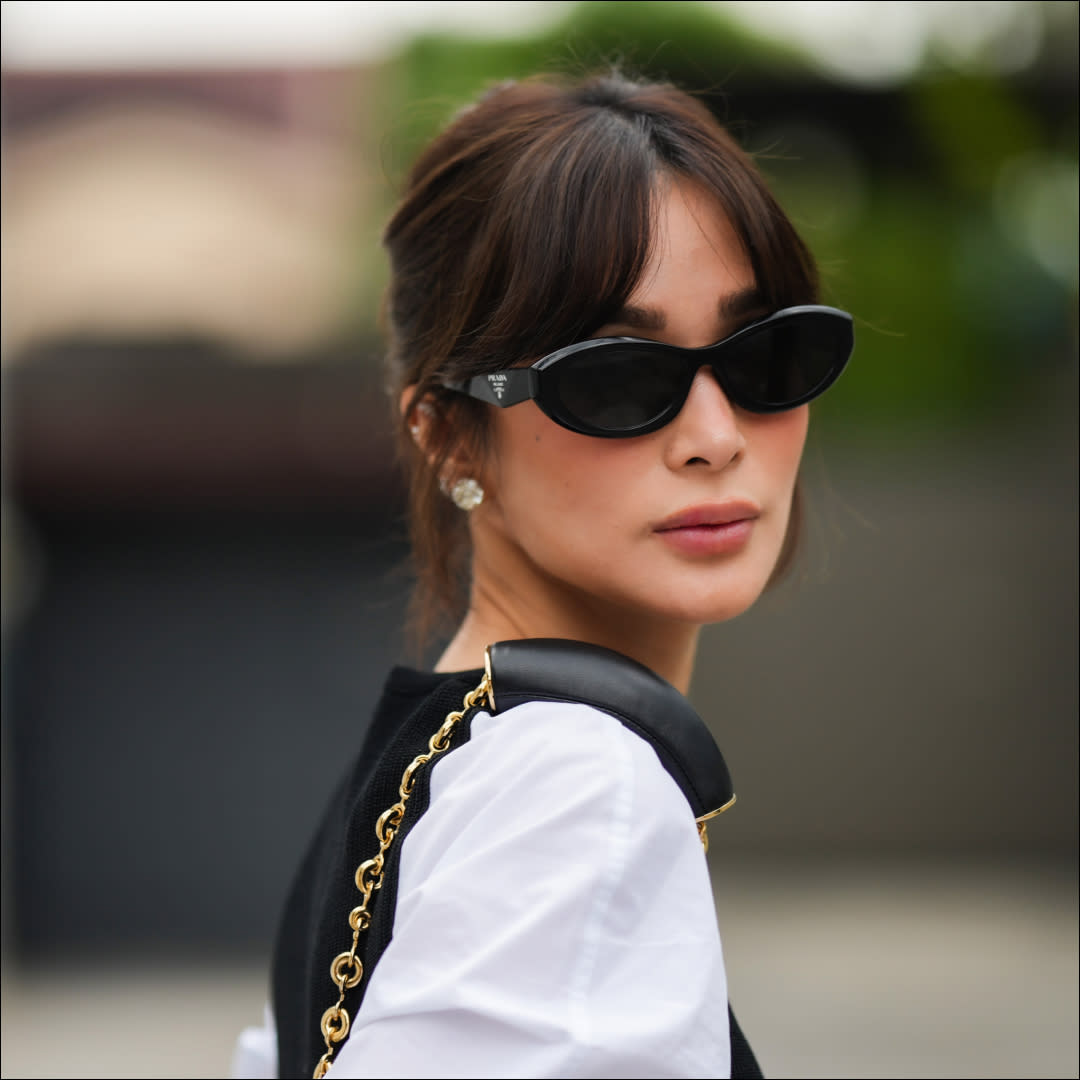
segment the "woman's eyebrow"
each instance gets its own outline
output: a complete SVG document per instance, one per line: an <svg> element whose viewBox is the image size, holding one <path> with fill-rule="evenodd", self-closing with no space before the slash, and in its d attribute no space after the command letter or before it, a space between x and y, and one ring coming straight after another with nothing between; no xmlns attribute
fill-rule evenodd
<svg viewBox="0 0 1080 1080"><path fill-rule="evenodd" d="M666 326L666 317L662 311L656 308L627 305L617 310L609 321L608 325L626 326L634 329L658 331L663 330Z"/></svg>
<svg viewBox="0 0 1080 1080"><path fill-rule="evenodd" d="M756 285L724 296L718 302L718 313L721 320L725 322L752 314L757 314L768 307L763 295ZM640 330L661 331L666 328L667 320L663 311L657 308L632 305L625 305L616 311L606 324L622 326Z"/></svg>
<svg viewBox="0 0 1080 1080"><path fill-rule="evenodd" d="M722 320L731 320L752 314L756 314L767 308L765 298L759 289L755 286L735 292L721 298L718 304L718 312Z"/></svg>

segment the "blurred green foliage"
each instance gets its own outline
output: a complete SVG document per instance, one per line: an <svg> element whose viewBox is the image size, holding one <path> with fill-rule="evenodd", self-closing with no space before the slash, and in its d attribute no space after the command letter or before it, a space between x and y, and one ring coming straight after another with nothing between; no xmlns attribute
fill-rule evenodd
<svg viewBox="0 0 1080 1080"><path fill-rule="evenodd" d="M725 10L697 2L580 2L556 25L522 39L481 40L440 34L417 37L388 67L384 75L379 155L384 172L399 180L418 149L465 103L496 81L542 72L582 73L617 65L630 74L666 79L702 95L752 152L819 259L826 299L855 313L859 326L856 357L848 373L817 407L829 430L894 440L899 434L930 436L1028 415L1075 376L1077 281L1077 120L1075 63L1045 64L1046 46L1026 69L1001 76L973 63L965 70L928 59L904 82L881 87L855 84L824 73L810 56L750 31Z"/></svg>

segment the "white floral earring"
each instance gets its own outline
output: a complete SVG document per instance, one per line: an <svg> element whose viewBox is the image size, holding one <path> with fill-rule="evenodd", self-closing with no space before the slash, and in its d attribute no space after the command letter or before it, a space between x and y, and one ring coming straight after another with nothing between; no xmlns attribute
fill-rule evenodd
<svg viewBox="0 0 1080 1080"><path fill-rule="evenodd" d="M455 505L460 509L466 512L472 511L482 503L485 494L483 488L474 478L464 477L455 481L450 487L449 496Z"/></svg>

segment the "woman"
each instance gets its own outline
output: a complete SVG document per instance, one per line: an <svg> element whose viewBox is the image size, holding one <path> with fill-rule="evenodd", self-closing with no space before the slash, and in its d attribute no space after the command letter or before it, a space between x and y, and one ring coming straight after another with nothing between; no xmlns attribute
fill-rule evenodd
<svg viewBox="0 0 1080 1080"><path fill-rule="evenodd" d="M275 961L276 1034L245 1035L238 1071L332 1076L723 1076L757 1071L728 1017L726 983L707 871L688 798L653 745L611 711L575 700L528 700L500 712L479 691L462 703L492 642L545 638L602 646L638 662L685 694L689 686L700 627L746 611L787 561L796 535L796 481L808 421L806 404L839 374L851 349L849 317L818 307L812 259L753 165L700 103L670 87L609 76L569 85L543 79L498 87L456 119L420 157L385 236L393 270L388 299L391 374L409 473L420 626L450 614L456 627L433 672L393 671L362 752L337 794L298 877L284 918ZM451 734L423 749L445 717Z"/></svg>

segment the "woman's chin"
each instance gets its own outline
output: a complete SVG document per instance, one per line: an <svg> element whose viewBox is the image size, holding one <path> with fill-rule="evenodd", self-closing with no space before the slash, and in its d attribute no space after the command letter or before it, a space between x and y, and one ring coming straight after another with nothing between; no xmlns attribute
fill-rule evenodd
<svg viewBox="0 0 1080 1080"><path fill-rule="evenodd" d="M724 602L711 605L696 605L691 609L677 617L682 621L701 626L716 624L726 622L738 617L750 609L760 596L760 591L737 602L728 597Z"/></svg>
<svg viewBox="0 0 1080 1080"><path fill-rule="evenodd" d="M764 591L765 584L755 582L736 589L729 588L711 593L695 593L682 597L671 594L657 604L645 607L652 615L664 621L700 626L726 622L743 614L752 607Z"/></svg>

